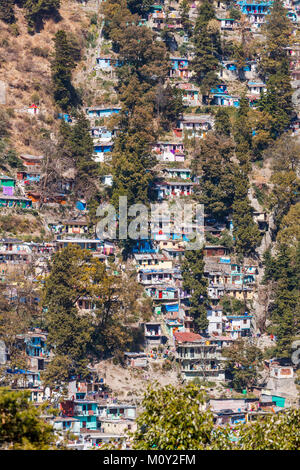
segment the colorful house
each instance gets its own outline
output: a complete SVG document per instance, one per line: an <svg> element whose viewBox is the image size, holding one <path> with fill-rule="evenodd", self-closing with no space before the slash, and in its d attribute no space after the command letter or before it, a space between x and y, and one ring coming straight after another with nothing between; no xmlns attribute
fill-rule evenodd
<svg viewBox="0 0 300 470"><path fill-rule="evenodd" d="M45 370L45 361L47 362L49 358L49 352L46 345L47 335L44 333L35 331L33 332L29 332L24 335L25 349L27 355L30 360L30 366L35 369L40 370Z"/></svg>
<svg viewBox="0 0 300 470"><path fill-rule="evenodd" d="M98 127L93 127L90 129L91 135L93 139L98 140L98 139L102 142L110 142L115 137L117 133L117 129L109 130L107 127L103 126L96 126Z"/></svg>
<svg viewBox="0 0 300 470"><path fill-rule="evenodd" d="M58 113L57 118L60 119L64 120L67 123L72 123L73 121L70 115L66 113Z"/></svg>
<svg viewBox="0 0 300 470"><path fill-rule="evenodd" d="M183 115L177 122L177 126L175 130L174 128L174 133L179 137L185 137L186 134L188 138L196 137L197 138L204 138L206 134L209 130L213 129L214 121L213 117L210 115L200 115L194 114L196 115Z"/></svg>
<svg viewBox="0 0 300 470"><path fill-rule="evenodd" d="M181 272L177 269L151 269L139 269L137 277L138 282L144 285L155 285L169 283L170 285L175 284L175 280L178 274L179 276Z"/></svg>
<svg viewBox="0 0 300 470"><path fill-rule="evenodd" d="M187 179L191 179L191 171L190 169L182 168L164 168L162 171L165 177L168 178L181 179L185 180Z"/></svg>
<svg viewBox="0 0 300 470"><path fill-rule="evenodd" d="M154 300L164 301L177 300L178 298L178 291L179 290L174 287L169 286L165 285L155 285L151 286L146 286L145 289L146 294L152 298Z"/></svg>
<svg viewBox="0 0 300 470"><path fill-rule="evenodd" d="M156 157L158 161L180 162L184 162L185 158L184 149L184 144L181 142L158 142L153 145L152 150Z"/></svg>
<svg viewBox="0 0 300 470"><path fill-rule="evenodd" d="M163 181L155 184L155 191L157 191L157 198L160 200L171 199L182 196L180 197L188 196L193 194L193 189L196 183L184 181L183 182L179 181L174 182L168 181Z"/></svg>
<svg viewBox="0 0 300 470"><path fill-rule="evenodd" d="M23 197L11 196L7 196L3 194L4 195L0 195L0 207L12 207L12 208L16 207L20 207L24 209L28 209L28 208L32 207L32 202L29 198Z"/></svg>
<svg viewBox="0 0 300 470"><path fill-rule="evenodd" d="M176 87L180 90L182 91L182 97L183 103L184 105L194 107L192 106L197 106L201 105L201 101L199 98L200 94L199 89L190 83L179 83Z"/></svg>
<svg viewBox="0 0 300 470"><path fill-rule="evenodd" d="M87 220L83 219L81 220L69 220L65 222L64 223L64 233L71 235L76 234L76 235L80 234L84 234L88 232L88 224Z"/></svg>
<svg viewBox="0 0 300 470"><path fill-rule="evenodd" d="M176 78L189 79L191 76L191 72L189 69L189 64L190 60L188 58L180 57L170 57L171 65L170 71L169 74L171 78Z"/></svg>
<svg viewBox="0 0 300 470"><path fill-rule="evenodd" d="M134 254L134 258L137 266L138 268L142 267L142 269L144 269L150 266L155 266L157 270L158 269L171 269L173 264L171 259L167 258L165 255L158 253L137 253L139 254Z"/></svg>
<svg viewBox="0 0 300 470"><path fill-rule="evenodd" d="M225 328L226 334L230 335L231 338L236 339L243 337L251 336L251 320L253 316L246 313L242 315L226 315L226 319Z"/></svg>
<svg viewBox="0 0 300 470"><path fill-rule="evenodd" d="M252 28L257 29L261 28L262 24L266 22L266 17L270 12L270 8L273 2L269 1L263 2L264 1L245 0L241 0L236 3L240 8L243 14L247 15Z"/></svg>
<svg viewBox="0 0 300 470"><path fill-rule="evenodd" d="M53 427L55 431L62 432L70 432L73 434L78 435L80 434L81 420L70 417L66 417L60 416L62 417L58 417L53 420Z"/></svg>
<svg viewBox="0 0 300 470"><path fill-rule="evenodd" d="M217 75L224 80L231 80L238 79L239 74L243 74L244 78L248 80L258 79L257 72L257 60L246 60L246 65L239 70L238 69L235 60L225 61L225 60L221 62L221 68Z"/></svg>
<svg viewBox="0 0 300 470"><path fill-rule="evenodd" d="M228 94L227 87L227 85L223 84L221 86L220 84L217 88L209 90L212 97L211 102L212 105L223 106L230 106L239 107L240 101L240 97L236 96L232 96Z"/></svg>
<svg viewBox="0 0 300 470"><path fill-rule="evenodd" d="M32 191L28 191L27 194L28 198L33 202L31 203L37 203L41 201L41 199L44 203L51 204L59 204L63 205L67 203L67 199L65 194L58 193L54 193L47 197L42 197L40 193L38 192Z"/></svg>
<svg viewBox="0 0 300 470"><path fill-rule="evenodd" d="M215 334L220 335L222 335L225 325L225 321L223 318L223 310L222 306L218 305L214 306L212 306L207 309L207 318L209 322L208 327L208 333L211 335Z"/></svg>
<svg viewBox="0 0 300 470"><path fill-rule="evenodd" d="M220 20L221 30L224 31L231 31L235 28L237 23L235 19L225 18L218 18L219 22Z"/></svg>
<svg viewBox="0 0 300 470"><path fill-rule="evenodd" d="M265 83L259 82L255 82L249 81L247 85L248 87L249 93L252 95L256 95L259 97L263 91L264 93L267 91L267 87Z"/></svg>
<svg viewBox="0 0 300 470"><path fill-rule="evenodd" d="M93 400L83 399L85 400L76 399L74 402L74 409L73 416L76 420L80 421L80 429L96 430L99 428L97 418L99 416L98 403Z"/></svg>
<svg viewBox="0 0 300 470"><path fill-rule="evenodd" d="M27 108L27 112L30 114L35 115L39 114L40 110L38 106L34 104L33 104Z"/></svg>
<svg viewBox="0 0 300 470"><path fill-rule="evenodd" d="M41 176L40 171L36 170L37 171L31 170L27 170L29 171L18 171L17 174L17 179L18 181L22 181L24 184L35 183L39 183L40 179Z"/></svg>
<svg viewBox="0 0 300 470"><path fill-rule="evenodd" d="M12 196L14 195L14 191L15 185L16 183L14 178L5 175L1 175L0 178L0 191L2 190L3 195Z"/></svg>
<svg viewBox="0 0 300 470"><path fill-rule="evenodd" d="M165 320L165 324L167 331L168 335L172 338L173 338L174 334L178 332L183 332L184 330L185 329L183 320L175 319L167 319Z"/></svg>
<svg viewBox="0 0 300 470"><path fill-rule="evenodd" d="M95 156L94 160L97 162L104 162L106 155L107 154L112 152L113 146L113 142L106 142L104 143L100 143L94 144L94 152Z"/></svg>
<svg viewBox="0 0 300 470"><path fill-rule="evenodd" d="M113 68L121 66L122 64L119 60L110 56L100 56L96 58L97 68L103 71L107 71L108 72L113 70Z"/></svg>
<svg viewBox="0 0 300 470"><path fill-rule="evenodd" d="M93 106L95 107L90 107L86 108L86 114L87 114L89 118L104 118L109 117L115 114L117 114L121 111L121 107L113 107Z"/></svg>
<svg viewBox="0 0 300 470"><path fill-rule="evenodd" d="M221 353L221 348L218 341L212 337L206 338L191 332L178 332L174 334L176 349L176 358L180 365L182 377L188 380L192 380L197 377L209 380L225 380L224 360Z"/></svg>

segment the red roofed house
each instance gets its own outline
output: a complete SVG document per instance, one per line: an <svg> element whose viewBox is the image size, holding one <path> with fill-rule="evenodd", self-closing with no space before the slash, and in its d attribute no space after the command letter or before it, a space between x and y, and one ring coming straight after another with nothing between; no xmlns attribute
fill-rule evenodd
<svg viewBox="0 0 300 470"><path fill-rule="evenodd" d="M29 113L35 115L39 114L39 110L40 111L37 105L33 104L27 109L28 114Z"/></svg>
<svg viewBox="0 0 300 470"><path fill-rule="evenodd" d="M208 381L224 381L225 379L224 360L221 353L222 343L218 338L210 337L206 338L192 332L174 332L176 351L176 357L181 366L181 374L185 380L192 380L196 378Z"/></svg>

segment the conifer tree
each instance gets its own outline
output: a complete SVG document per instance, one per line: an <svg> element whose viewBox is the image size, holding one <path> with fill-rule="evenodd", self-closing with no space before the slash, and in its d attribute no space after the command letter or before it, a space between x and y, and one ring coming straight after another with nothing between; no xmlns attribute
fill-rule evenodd
<svg viewBox="0 0 300 470"><path fill-rule="evenodd" d="M205 213L217 219L225 220L231 211L234 195L234 164L230 161L233 155L234 147L233 140L229 137L224 138L224 134L219 134L209 133L205 139L202 138L192 163L193 173L201 176L201 180L198 192L200 202L204 204L205 208Z"/></svg>
<svg viewBox="0 0 300 470"><path fill-rule="evenodd" d="M266 37L266 45L261 57L260 66L260 72L266 81L267 87L267 91L260 101L259 105L259 109L268 113L272 116L271 136L274 139L281 135L290 122L293 109L291 100L292 92L289 70L289 62L286 49L291 43L291 23L287 16L287 10L284 8L281 0L274 0L271 9L270 14L264 28L264 32Z"/></svg>
<svg viewBox="0 0 300 470"><path fill-rule="evenodd" d="M152 4L152 0L127 0L127 6L131 13L136 14L136 13L144 17L144 15L148 13Z"/></svg>
<svg viewBox="0 0 300 470"><path fill-rule="evenodd" d="M193 39L195 52L195 56L192 62L192 67L195 73L197 83L200 85L203 94L207 95L212 87L215 86L218 81L217 72L219 65L219 60L221 52L220 34L218 29L212 24L212 20L216 20L213 4L210 0L204 0L204 1L199 8L198 15L194 29Z"/></svg>
<svg viewBox="0 0 300 470"><path fill-rule="evenodd" d="M84 179L86 181L98 175L97 174L98 165L94 162L93 157L94 150L93 141L90 132L90 124L88 120L82 112L77 115L75 124L72 130L72 152L76 167L78 171L78 178Z"/></svg>
<svg viewBox="0 0 300 470"><path fill-rule="evenodd" d="M273 281L271 285L273 293L273 301L269 307L271 320L271 330L276 336L276 344L274 352L276 357L291 358L291 344L296 336L299 334L300 324L299 279L300 281L300 244L299 242L296 251L284 244L280 244L276 256L272 257L270 253L266 253L264 258L265 270L264 282Z"/></svg>
<svg viewBox="0 0 300 470"><path fill-rule="evenodd" d="M52 265L50 274L45 284L44 297L44 302L47 309L46 318L46 326L49 332L48 339L49 345L55 351L56 361L52 364L57 367L57 361L65 357L68 359L68 363L62 361L62 367L59 373L69 377L73 374L84 374L88 363L87 348L92 334L91 324L87 317L79 314L76 304L77 300L83 295L87 295L90 282L87 269L88 264L91 260L91 254L77 247L67 247L55 255ZM62 370L67 367L67 371ZM49 373L51 374L51 367Z"/></svg>
<svg viewBox="0 0 300 470"><path fill-rule="evenodd" d="M223 135L229 137L231 134L231 124L228 113L226 109L220 107L217 111L216 115L215 116L215 132L220 135Z"/></svg>
<svg viewBox="0 0 300 470"><path fill-rule="evenodd" d="M237 168L236 170L234 184L234 200L232 208L233 210L233 233L235 240L235 246L238 254L244 256L249 256L255 252L255 249L258 245L260 241L260 233L257 225L253 220L252 212L253 212L248 196L249 183L247 175L245 175L243 171Z"/></svg>
<svg viewBox="0 0 300 470"><path fill-rule="evenodd" d="M241 164L244 172L248 173L250 169L251 152L252 142L252 131L248 116L249 112L249 104L247 99L244 95L240 101L240 105L237 114L236 120L234 126L234 137L236 145L236 156Z"/></svg>
<svg viewBox="0 0 300 470"><path fill-rule="evenodd" d="M64 111L69 111L72 107L76 107L80 102L78 94L72 84L72 70L76 67L76 63L80 58L80 52L78 48L69 38L66 32L60 29L55 35L54 41L55 49L54 58L51 65L52 73L52 78L54 90L54 99L57 105Z"/></svg>
<svg viewBox="0 0 300 470"><path fill-rule="evenodd" d="M185 259L182 265L183 288L191 295L189 302L190 308L189 312L194 321L194 328L196 332L202 332L207 329L208 324L207 315L207 309L209 305L208 294L207 290L208 282L204 275L204 268L205 264L204 259L203 249L197 250L189 250L185 251Z"/></svg>
<svg viewBox="0 0 300 470"><path fill-rule="evenodd" d="M193 26L189 16L190 6L188 0L182 0L180 4L180 11L179 9L181 16L181 23L183 27L184 31L188 37L190 37L192 33Z"/></svg>

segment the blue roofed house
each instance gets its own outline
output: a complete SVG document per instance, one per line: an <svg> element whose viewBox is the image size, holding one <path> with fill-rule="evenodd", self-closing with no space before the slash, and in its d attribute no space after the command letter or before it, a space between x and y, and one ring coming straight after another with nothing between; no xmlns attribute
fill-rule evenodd
<svg viewBox="0 0 300 470"><path fill-rule="evenodd" d="M115 67L119 67L123 64L116 58L106 55L101 55L96 58L96 68L102 71L107 72L111 72Z"/></svg>
<svg viewBox="0 0 300 470"><path fill-rule="evenodd" d="M249 81L247 85L249 94L254 95L260 96L263 91L264 94L267 90L267 88L266 84L260 81Z"/></svg>
<svg viewBox="0 0 300 470"><path fill-rule="evenodd" d="M218 86L210 90L210 94L212 98L211 100L211 104L213 105L222 106L226 106L224 107L230 106L239 107L240 101L240 97L230 95L227 90L227 85L223 84L221 84Z"/></svg>
<svg viewBox="0 0 300 470"><path fill-rule="evenodd" d="M110 117L114 114L118 114L121 110L121 107L111 106L106 106L108 107L102 106L92 106L94 107L90 107L86 108L86 113L88 117L93 119Z"/></svg>
<svg viewBox="0 0 300 470"><path fill-rule="evenodd" d="M99 143L94 143L94 161L98 162L102 162L107 161L111 159L111 154L113 147L113 142L97 142Z"/></svg>
<svg viewBox="0 0 300 470"><path fill-rule="evenodd" d="M247 80L254 80L258 79L257 68L257 60L247 60L244 66L240 69L239 71L235 60L223 60L221 63L221 67L217 74L221 79L226 80L235 80L241 78Z"/></svg>

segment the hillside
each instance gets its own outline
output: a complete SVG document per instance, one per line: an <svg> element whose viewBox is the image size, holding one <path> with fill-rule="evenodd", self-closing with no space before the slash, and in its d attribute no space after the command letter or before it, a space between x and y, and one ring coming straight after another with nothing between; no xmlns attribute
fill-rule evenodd
<svg viewBox="0 0 300 470"><path fill-rule="evenodd" d="M93 448L113 441L124 448L242 448L295 448L293 423L299 421L300 359L300 275L300 78L299 7L296 0L245 1L139 0L0 0L0 384L17 391L11 402L26 392L34 403L52 403L56 411L47 417L61 443L71 449ZM273 427L286 420L285 437ZM207 425L211 436L202 443L202 427ZM126 434L138 428L135 444ZM164 439L169 429L173 444Z"/></svg>
<svg viewBox="0 0 300 470"><path fill-rule="evenodd" d="M40 138L45 133L53 133L57 127L56 115L58 110L54 104L52 96L51 71L51 64L54 48L53 38L58 30L65 29L76 39L82 52L83 58L90 24L90 18L97 10L97 6L88 8L75 1L66 1L61 2L60 15L60 21L49 19L45 21L43 29L34 35L28 33L27 23L22 10L16 7L16 25L8 25L0 20L0 79L5 90L5 102L0 107L9 114L10 140L17 153L32 153L41 152ZM28 112L28 108L33 104L37 105L40 111L38 115L34 116ZM84 67L84 63L78 65L78 69Z"/></svg>

